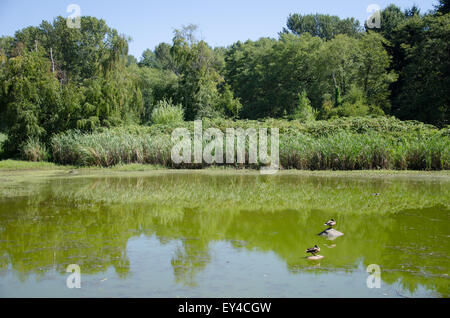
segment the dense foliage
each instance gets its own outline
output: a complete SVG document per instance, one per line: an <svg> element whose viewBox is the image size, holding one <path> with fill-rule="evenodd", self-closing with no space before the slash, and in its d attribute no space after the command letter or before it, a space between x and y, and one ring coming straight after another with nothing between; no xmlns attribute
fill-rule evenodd
<svg viewBox="0 0 450 318"><path fill-rule="evenodd" d="M107 27L104 21L85 16L81 20L81 29L68 28L64 18L58 16L52 24L45 21L38 27L29 27L17 32L14 38L2 38L0 45L1 64L0 71L1 88L0 93L0 104L1 126L9 135L4 147L7 153L14 154L20 152L28 140L47 142L53 134L75 128L90 130L98 126L110 126L139 120L143 107L142 94L139 88L138 75L129 71L124 62L128 46L127 40L116 31Z"/></svg>
<svg viewBox="0 0 450 318"><path fill-rule="evenodd" d="M357 36L361 31L361 27L359 21L354 18L340 19L340 17L321 14L311 14L305 15L297 14L293 14L288 17L287 24L287 28L282 29L285 34L291 32L297 35L301 35L305 33L308 33L326 40L330 40L334 37L340 34L345 34L349 36Z"/></svg>
<svg viewBox="0 0 450 318"><path fill-rule="evenodd" d="M0 131L8 136L2 144L4 156L20 156L33 160L44 160L54 154L54 136L69 131L79 130L78 135L118 126L141 125L160 127L167 135L174 126L192 125L188 121L203 118L217 123L232 126L240 119L239 124L258 126L260 122L241 121L266 119L263 123L285 127L291 137L317 126L316 138L327 138L324 143L340 141L327 133L327 120L341 120L340 127L354 123L353 117L395 116L403 120L415 120L441 127L448 125L450 97L450 19L448 1L441 0L434 10L423 15L416 6L403 11L393 4L381 11L381 29L371 29L355 19L318 14L311 15L291 14L278 38L262 38L256 41L237 42L227 47L214 48L196 37L197 27L191 24L175 30L171 43L161 43L154 48L145 50L139 60L128 54L128 38L107 26L104 20L82 16L80 29L67 27L65 18L57 17L52 23L44 21L37 27L31 26L18 31L13 37L0 37ZM421 168L442 168L443 164L417 164ZM312 145L311 140L300 137L289 144L305 143ZM392 161L381 166L401 168L405 166ZM391 144L383 146L398 147L398 140ZM344 139L350 136L335 132ZM359 118L358 123L372 121Z"/></svg>
<svg viewBox="0 0 450 318"><path fill-rule="evenodd" d="M318 121L306 123L272 119L265 121L234 121L219 119L207 120L203 121L203 130L211 127L220 128L224 133L227 128L253 128L274 127L280 129L280 165L286 169L291 168L317 170L331 169L338 170L387 169L440 170L450 168L450 139L448 130L439 130L433 127L416 122L404 122L391 118L353 118L349 120L338 119L327 121ZM170 157L174 143L171 138L171 131L180 124L173 125L167 124L148 127L134 126L113 129L108 128L92 133L83 133L79 131L72 131L54 136L51 145L52 152L55 162L63 164L110 167L119 164L139 163L144 164L155 164L172 168L199 168L208 164L174 164ZM193 122L186 122L180 126L193 132ZM249 164L247 159L245 167L262 167L264 163ZM222 153L226 153L226 142ZM235 164L236 168L244 165ZM206 145L204 140L203 144L204 150ZM191 139L195 136L191 132ZM248 142L246 152L248 156Z"/></svg>

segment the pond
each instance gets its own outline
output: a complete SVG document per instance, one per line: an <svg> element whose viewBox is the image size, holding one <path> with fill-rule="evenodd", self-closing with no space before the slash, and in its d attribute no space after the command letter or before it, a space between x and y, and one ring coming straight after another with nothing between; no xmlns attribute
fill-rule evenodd
<svg viewBox="0 0 450 318"><path fill-rule="evenodd" d="M450 241L450 182L448 177L378 176L313 175L298 173L282 173L268 176L255 173L164 171L147 173L126 173L115 175L65 175L17 181L4 176L0 186L0 297L449 297ZM335 229L345 234L333 240L317 235L328 227L323 224L332 218L337 221ZM80 266L80 288L67 288L67 281L73 273L65 271L71 263ZM308 260L305 250L317 244L321 249L319 254L325 258L317 261ZM376 286L377 277L367 270L372 263L380 267L380 284Z"/></svg>

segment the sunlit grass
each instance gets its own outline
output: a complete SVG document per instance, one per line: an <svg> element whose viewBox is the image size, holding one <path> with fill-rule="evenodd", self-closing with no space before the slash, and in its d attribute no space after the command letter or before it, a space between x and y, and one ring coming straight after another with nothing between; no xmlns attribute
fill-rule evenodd
<svg viewBox="0 0 450 318"><path fill-rule="evenodd" d="M148 171L161 170L165 169L163 166L159 165L139 164L119 164L106 169L108 169L114 171L124 171L122 172L131 171Z"/></svg>
<svg viewBox="0 0 450 318"><path fill-rule="evenodd" d="M69 169L72 167L68 166L61 166L57 164L49 162L37 162L25 161L6 159L8 160L1 160L0 163L0 170L38 170L61 169Z"/></svg>
<svg viewBox="0 0 450 318"><path fill-rule="evenodd" d="M398 138L373 132L369 132L360 134L346 131L341 131L330 135L314 136L300 133L280 136L280 163L283 169L317 170L368 170L372 169L417 170L441 170L450 169L450 137L438 133L418 136L413 134ZM77 132L71 132L53 137L52 143L53 161L62 164L72 164L82 166L98 166L107 167L126 164L149 164L158 165L170 168L199 168L203 166L186 164L180 165L174 164L171 158L171 150L174 145L169 134L136 134L123 131L105 130L103 132L84 134ZM263 164L259 163L255 165L246 165L246 167L258 168ZM248 155L248 143L246 152Z"/></svg>

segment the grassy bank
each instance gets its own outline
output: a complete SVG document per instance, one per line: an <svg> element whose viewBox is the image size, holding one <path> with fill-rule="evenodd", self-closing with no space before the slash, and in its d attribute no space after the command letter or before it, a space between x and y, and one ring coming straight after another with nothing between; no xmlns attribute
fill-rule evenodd
<svg viewBox="0 0 450 318"><path fill-rule="evenodd" d="M283 169L316 170L369 170L374 169L411 170L443 170L450 169L450 137L448 129L439 130L435 127L416 122L404 122L391 118L382 118L362 118L340 119L329 121L320 121L303 124L296 121L273 120L261 121L243 121L209 120L203 122L203 130L212 127L220 129L225 132L226 128L280 128L280 162ZM171 159L171 150L174 145L171 140L171 132L180 126L193 132L193 122L186 122L176 126L169 125L145 127L138 126L104 129L91 133L72 131L55 136L50 144L54 162L61 164L69 164L81 166L94 166L109 167L122 164L150 164L170 168L203 168L208 165L181 164L176 166ZM258 168L264 164L260 162L245 167ZM248 142L246 151L248 155Z"/></svg>
<svg viewBox="0 0 450 318"><path fill-rule="evenodd" d="M48 162L35 162L29 161L13 160L10 159L6 160L0 160L0 171L4 171L27 170L55 170L68 169L73 168L70 166L64 166L58 165L54 163Z"/></svg>
<svg viewBox="0 0 450 318"><path fill-rule="evenodd" d="M3 176L33 176L35 172L38 177L41 171L44 175L79 177L130 176L148 176L160 174L178 174L235 175L261 175L260 171L255 169L238 169L228 166L210 166L200 169L169 169L159 165L137 164L121 164L109 167L104 167L92 166L86 167L80 166L60 165L48 162L35 162L7 159L9 160L0 160L0 174ZM294 175L304 177L347 178L366 178L375 179L404 178L421 180L425 179L442 180L440 179L450 180L450 170L431 171L409 170L353 170L349 171L337 170L304 170L290 169L288 170L280 170L276 175Z"/></svg>

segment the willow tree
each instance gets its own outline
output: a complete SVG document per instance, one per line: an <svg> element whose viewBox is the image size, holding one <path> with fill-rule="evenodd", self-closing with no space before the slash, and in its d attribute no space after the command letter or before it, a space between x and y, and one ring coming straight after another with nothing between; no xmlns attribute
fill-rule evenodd
<svg viewBox="0 0 450 318"><path fill-rule="evenodd" d="M129 71L127 67L128 39L106 25L104 21L89 17L81 18L81 29L69 29L62 17L58 17L51 23L45 21L38 27L29 27L15 33L14 38L0 41L0 74L2 86L0 92L2 124L8 135L6 150L13 154L18 152L28 138L42 142L48 142L52 134L73 128L90 129L99 126L110 126L132 121L138 123L143 104L137 76Z"/></svg>
<svg viewBox="0 0 450 318"><path fill-rule="evenodd" d="M1 82L3 83L0 94L4 109L3 113L7 128L8 138L3 148L11 154L15 154L28 139L31 138L36 140L43 139L52 132L47 130L52 128L52 123L55 124L59 121L58 114L62 106L61 101L61 90L57 78L51 73L50 62L39 54L39 52L29 52L25 51L19 56L11 58L2 66L3 69ZM44 127L44 122L47 127Z"/></svg>

